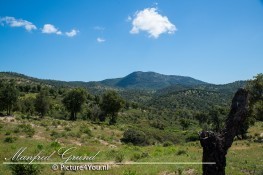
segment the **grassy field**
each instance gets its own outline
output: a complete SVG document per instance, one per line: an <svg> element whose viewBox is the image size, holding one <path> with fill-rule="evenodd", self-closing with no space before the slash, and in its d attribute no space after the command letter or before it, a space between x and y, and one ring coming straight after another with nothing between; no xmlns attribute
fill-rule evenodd
<svg viewBox="0 0 263 175"><path fill-rule="evenodd" d="M143 162L200 162L202 159L202 148L198 141L166 146L160 145L148 146L142 147L122 144L120 140L125 129L125 126L117 125L119 126L98 125L83 121L69 121L47 118L40 120L36 118L6 117L0 117L0 148L1 152L0 157L1 162L0 175L9 175L11 172L7 165L3 165L3 161L10 161L10 159L17 151L20 147L28 147L22 155L35 155L41 151L43 155L48 155L62 147L70 148L77 147L71 154L77 156L91 156L100 152L92 162L104 162L109 164L110 169L107 171L53 171L51 168L52 165L41 165L41 174L58 174L77 175L81 174L124 175L168 175L185 174L194 175L201 174L202 170L202 165L196 165L181 164L175 165L169 164L165 165L161 164L150 164L152 165L139 164ZM263 175L263 144L256 141L262 139L263 127L263 123L259 122L249 129L249 139L240 141L240 140L235 141L228 153L227 160L226 174L233 175ZM49 162L60 162L64 161L56 152ZM121 164L113 164L115 163L123 163Z"/></svg>

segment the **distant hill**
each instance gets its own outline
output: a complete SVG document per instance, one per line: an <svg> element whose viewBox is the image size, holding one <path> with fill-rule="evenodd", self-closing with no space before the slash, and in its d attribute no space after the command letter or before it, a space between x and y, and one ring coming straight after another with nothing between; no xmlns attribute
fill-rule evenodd
<svg viewBox="0 0 263 175"><path fill-rule="evenodd" d="M6 79L7 80L13 80L20 85L37 85L48 86L58 88L62 87L65 88L69 88L82 87L87 89L91 94L101 94L107 90L116 90L126 100L148 106L158 109L163 109L165 108L173 111L179 108L182 109L205 111L214 105L228 106L232 97L238 88L246 86L247 81L237 81L232 83L220 85L210 84L190 77L170 75L164 75L153 72L134 72L122 78L108 79L101 81L86 82L78 81L73 81L69 82L65 81L50 80L40 79L12 72L0 72L0 80Z"/></svg>
<svg viewBox="0 0 263 175"><path fill-rule="evenodd" d="M165 75L153 72L145 72L137 71L139 72L134 72L122 78L108 79L101 81L88 82L76 81L69 81L71 82L64 81L52 80L40 79L13 72L0 72L0 79L6 78L9 79L13 79L18 80L22 82L31 82L47 84L53 86L76 87L85 87L87 88L97 86L104 86L116 88L133 89L155 90L164 88L173 85L177 84L182 85L191 85L189 86L198 85L203 85L208 84L204 82L190 77L171 75Z"/></svg>
<svg viewBox="0 0 263 175"><path fill-rule="evenodd" d="M211 91L225 93L231 94L235 93L238 88L244 88L247 83L247 81L234 81L236 82L226 84L218 85L212 84L206 83L208 84L202 84L198 85L194 84L186 85L178 84L169 86L162 89L157 90L156 94L160 95L169 94L177 92L191 89L195 89L207 91Z"/></svg>
<svg viewBox="0 0 263 175"><path fill-rule="evenodd" d="M20 84L39 84L48 86L59 87L67 87L71 88L76 87L83 87L89 89L114 89L123 91L124 90L131 90L156 91L157 94L169 93L176 91L180 91L190 89L196 89L208 91L215 91L229 93L233 93L237 88L242 87L246 84L246 81L237 81L232 83L220 85L216 85L204 82L190 77L173 75L165 75L153 72L144 72L138 71L130 74L122 78L108 79L101 81L93 81L89 82L77 81L64 81L44 79L40 79L36 78L13 72L0 72L0 79L14 80Z"/></svg>
<svg viewBox="0 0 263 175"><path fill-rule="evenodd" d="M48 86L58 88L62 88L60 87L67 88L73 88L78 87L87 88L91 93L96 94L104 92L106 90L110 89L114 89L114 88L104 85L98 82L93 82L73 81L69 81L71 82L55 80L44 79L40 79L32 77L17 73L13 72L0 72L0 80L13 80L20 85L37 85Z"/></svg>
<svg viewBox="0 0 263 175"><path fill-rule="evenodd" d="M154 93L151 100L148 101L148 105L158 109L167 108L171 110L175 110L179 108L182 109L188 109L202 111L207 111L212 106L216 105L228 107L230 102L238 88L244 88L248 81L237 81L232 83L221 85L208 84L196 85L173 85L159 90Z"/></svg>
<svg viewBox="0 0 263 175"><path fill-rule="evenodd" d="M112 79L101 81L100 83L121 88L136 89L144 89L155 90L164 88L169 86L178 84L181 85L197 85L208 84L204 82L190 77L183 76L169 75L165 75L153 72L144 72L138 71L130 74L122 78L116 79Z"/></svg>

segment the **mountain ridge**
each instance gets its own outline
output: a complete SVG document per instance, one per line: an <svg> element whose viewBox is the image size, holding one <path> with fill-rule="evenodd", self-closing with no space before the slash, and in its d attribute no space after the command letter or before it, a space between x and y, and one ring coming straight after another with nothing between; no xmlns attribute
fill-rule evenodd
<svg viewBox="0 0 263 175"><path fill-rule="evenodd" d="M199 89L212 87L212 89L225 87L232 86L236 84L236 82L241 82L241 84L245 84L243 83L247 81L237 81L230 83L217 85L215 84L205 82L188 76L170 75L166 75L150 71L148 72L139 71L135 71L121 78L113 78L107 79L100 81L87 81L89 82L81 81L66 81L47 79L42 79L29 76L20 73L12 72L0 72L0 79L14 79L22 81L23 80L26 82L31 81L35 83L42 84L47 84L51 86L74 87L83 87L88 88L101 87L122 89L126 89L153 90L158 91L166 88L173 87L179 87L183 89L187 88L197 88Z"/></svg>
<svg viewBox="0 0 263 175"><path fill-rule="evenodd" d="M100 81L93 81L89 82L75 81L68 82L64 81L40 79L12 72L0 72L0 79L14 80L18 86L23 89L27 86L34 87L39 85L43 86L47 86L60 89L60 88L64 89L80 87L85 88L93 95L100 95L104 93L108 90L115 90L127 101L145 106L152 107L155 109L168 109L175 112L178 108L182 109L186 109L194 111L206 111L212 106L216 105L225 106L225 107L229 105L232 97L238 88L245 87L248 81L237 81L222 85L217 85L208 83L189 77L164 75L153 72L134 72L122 78L108 79Z"/></svg>

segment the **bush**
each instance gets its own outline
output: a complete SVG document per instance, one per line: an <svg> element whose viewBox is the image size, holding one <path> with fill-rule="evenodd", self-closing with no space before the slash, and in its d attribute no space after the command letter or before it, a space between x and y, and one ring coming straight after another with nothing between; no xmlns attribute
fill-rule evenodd
<svg viewBox="0 0 263 175"><path fill-rule="evenodd" d="M51 145L51 147L53 147L57 148L61 146L58 142L54 141L56 142L52 142Z"/></svg>
<svg viewBox="0 0 263 175"><path fill-rule="evenodd" d="M41 150L45 147L41 144L38 144L37 147L40 151Z"/></svg>
<svg viewBox="0 0 263 175"><path fill-rule="evenodd" d="M90 129L86 127L84 128L80 128L80 132L87 134L88 136L92 136L92 133Z"/></svg>
<svg viewBox="0 0 263 175"><path fill-rule="evenodd" d="M5 135L11 135L11 131L6 131Z"/></svg>
<svg viewBox="0 0 263 175"><path fill-rule="evenodd" d="M116 154L115 157L115 162L120 163L124 160L124 154L120 152Z"/></svg>
<svg viewBox="0 0 263 175"><path fill-rule="evenodd" d="M200 140L199 139L199 135L196 133L192 133L194 132L187 134L186 139L187 142L196 141Z"/></svg>
<svg viewBox="0 0 263 175"><path fill-rule="evenodd" d="M22 132L24 132L29 136L27 137L32 137L35 133L35 131L33 127L29 124L23 124L19 125L19 126Z"/></svg>
<svg viewBox="0 0 263 175"><path fill-rule="evenodd" d="M3 142L12 143L16 140L18 139L15 137L11 137L9 136L5 138L4 140L5 141Z"/></svg>
<svg viewBox="0 0 263 175"><path fill-rule="evenodd" d="M19 133L20 131L19 127L16 127L13 132L15 133Z"/></svg>
<svg viewBox="0 0 263 175"><path fill-rule="evenodd" d="M131 158L132 161L136 161L140 159L141 158L141 154L137 153L134 153L132 157Z"/></svg>
<svg viewBox="0 0 263 175"><path fill-rule="evenodd" d="M154 121L150 123L150 127L151 126L158 129L163 130L164 130L165 126L164 123L158 120L156 121Z"/></svg>
<svg viewBox="0 0 263 175"><path fill-rule="evenodd" d="M186 154L186 151L184 150L178 150L176 154L177 155L181 155Z"/></svg>
<svg viewBox="0 0 263 175"><path fill-rule="evenodd" d="M131 143L135 145L147 145L148 143L148 139L146 137L145 133L141 131L133 129L128 129L128 130L124 132L123 137L121 140L122 142L127 143Z"/></svg>
<svg viewBox="0 0 263 175"><path fill-rule="evenodd" d="M60 137L60 134L57 132L53 130L50 135L51 137L58 138Z"/></svg>
<svg viewBox="0 0 263 175"><path fill-rule="evenodd" d="M148 139L148 143L151 144L155 144L157 142L162 143L167 142L167 141L172 143L174 144L179 142L180 136L178 136L178 134L172 132L160 130L145 128L144 129L145 135L146 135Z"/></svg>
<svg viewBox="0 0 263 175"><path fill-rule="evenodd" d="M65 127L64 130L67 131L71 131L71 128L69 127Z"/></svg>
<svg viewBox="0 0 263 175"><path fill-rule="evenodd" d="M163 143L163 147L173 146L172 145L174 144L172 142L168 141L167 141Z"/></svg>
<svg viewBox="0 0 263 175"><path fill-rule="evenodd" d="M190 120L189 119L181 118L179 121L180 125L181 125L183 130L187 129L191 124Z"/></svg>
<svg viewBox="0 0 263 175"><path fill-rule="evenodd" d="M12 175L39 175L41 171L42 167L38 165L30 164L11 164L13 165L9 165L9 167L12 173Z"/></svg>
<svg viewBox="0 0 263 175"><path fill-rule="evenodd" d="M139 154L141 153L134 153L132 157L131 158L132 161L136 161L140 159L148 157L150 155L148 153L142 152L144 153Z"/></svg>

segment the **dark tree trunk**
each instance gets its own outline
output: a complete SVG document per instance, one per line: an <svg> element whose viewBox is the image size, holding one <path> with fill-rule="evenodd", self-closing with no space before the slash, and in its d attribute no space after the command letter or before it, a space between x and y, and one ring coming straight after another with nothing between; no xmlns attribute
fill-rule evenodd
<svg viewBox="0 0 263 175"><path fill-rule="evenodd" d="M70 119L70 120L75 121L76 119L76 112L71 112Z"/></svg>
<svg viewBox="0 0 263 175"><path fill-rule="evenodd" d="M248 115L248 92L243 89L239 89L236 93L232 101L231 109L228 115L226 122L226 127L220 133L216 133L209 131L202 131L199 136L200 138L200 142L203 148L203 163L212 162L216 164L203 164L203 175L225 175L226 159L226 155L228 150L231 146L236 135L241 125L245 120Z"/></svg>
<svg viewBox="0 0 263 175"><path fill-rule="evenodd" d="M109 125L113 125L116 124L117 120L116 114L112 113L114 114L111 114L110 121L109 120Z"/></svg>

